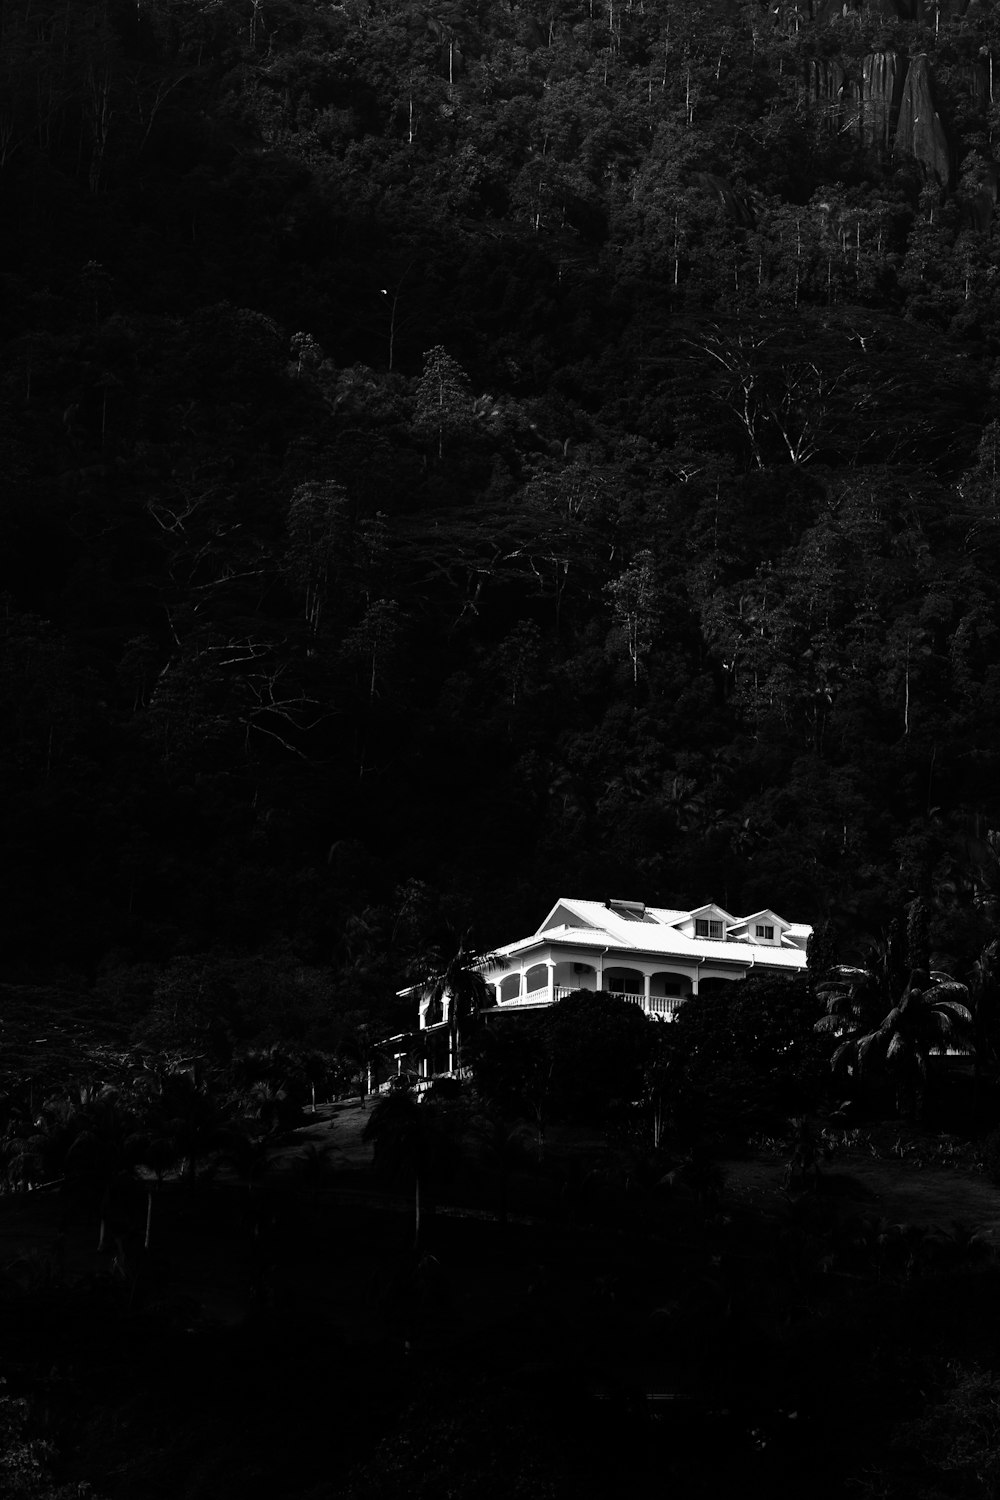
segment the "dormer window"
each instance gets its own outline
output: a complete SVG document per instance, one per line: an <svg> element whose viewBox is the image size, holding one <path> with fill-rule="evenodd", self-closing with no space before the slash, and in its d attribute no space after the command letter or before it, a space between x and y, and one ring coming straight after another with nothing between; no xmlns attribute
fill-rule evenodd
<svg viewBox="0 0 1000 1500"><path fill-rule="evenodd" d="M695 918L695 937L721 941L724 940L724 923L720 920Z"/></svg>
<svg viewBox="0 0 1000 1500"><path fill-rule="evenodd" d="M774 926L767 924L755 924L755 937L764 941L771 942L774 940Z"/></svg>

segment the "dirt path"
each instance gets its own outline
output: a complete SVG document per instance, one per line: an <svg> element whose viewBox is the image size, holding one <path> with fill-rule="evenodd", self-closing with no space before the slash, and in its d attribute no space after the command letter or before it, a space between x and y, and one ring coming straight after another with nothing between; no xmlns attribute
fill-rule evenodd
<svg viewBox="0 0 1000 1500"><path fill-rule="evenodd" d="M329 1160L333 1169L342 1170L368 1167L372 1160L372 1147L362 1140L363 1131L370 1115L371 1105L361 1106L360 1102L349 1101L332 1105L320 1105L315 1118L308 1116L308 1123L296 1131L294 1140L274 1148L268 1155L269 1169L280 1171L293 1169L298 1160L312 1147L319 1149Z"/></svg>

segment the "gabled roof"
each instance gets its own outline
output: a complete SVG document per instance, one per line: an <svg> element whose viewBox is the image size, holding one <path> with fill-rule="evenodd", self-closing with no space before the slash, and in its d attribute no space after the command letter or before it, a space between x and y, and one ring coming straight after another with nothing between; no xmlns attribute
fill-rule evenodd
<svg viewBox="0 0 1000 1500"><path fill-rule="evenodd" d="M574 898L560 898L537 929L537 935L552 931L553 926L582 927L606 932L625 933L630 929L654 927L674 919L683 920L689 913L647 907L640 902L610 900L606 902L587 901ZM553 921L559 916L563 917L561 924ZM564 917L568 915L574 920L567 923Z"/></svg>
<svg viewBox="0 0 1000 1500"><path fill-rule="evenodd" d="M771 909L763 909L744 917L735 920L735 930L747 926L753 922L767 922L784 930L788 929L793 925L776 913Z"/></svg>
<svg viewBox="0 0 1000 1500"><path fill-rule="evenodd" d="M680 913L677 925L681 922L700 918L712 913L716 918L720 918L731 927L734 924L738 923L738 919L716 903L709 902L688 912Z"/></svg>
<svg viewBox="0 0 1000 1500"><path fill-rule="evenodd" d="M805 943L813 929L806 924L791 923L768 910L743 918L736 918L714 903L707 903L691 911L648 907L637 901L590 901L573 898L559 898L533 935L493 948L494 955L501 960L512 959L553 944L602 956L610 967L630 954L676 961L718 962L728 966L799 969L805 965ZM679 930L682 925L707 912L718 913L731 933L747 930L747 936L728 941L691 936ZM764 915L781 929L781 944L752 942L747 925ZM414 993L421 987L413 986L399 995Z"/></svg>
<svg viewBox="0 0 1000 1500"><path fill-rule="evenodd" d="M512 957L548 942L559 942L583 948L595 948L694 959L719 959L784 967L801 967L804 962L804 943L813 929L806 924L791 923L769 910L740 919L715 903L708 903L689 911L649 907L637 902L600 902L561 897L553 906L533 936L495 949L500 957ZM682 925L708 913L718 914L730 933L747 931L747 937L728 942L690 936L678 930ZM754 944L749 938L749 923L764 914L781 930L782 944Z"/></svg>

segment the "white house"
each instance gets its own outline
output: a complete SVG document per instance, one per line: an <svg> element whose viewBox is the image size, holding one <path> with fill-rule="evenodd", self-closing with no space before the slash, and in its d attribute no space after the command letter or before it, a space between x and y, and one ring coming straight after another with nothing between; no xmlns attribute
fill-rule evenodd
<svg viewBox="0 0 1000 1500"><path fill-rule="evenodd" d="M652 1018L670 1021L682 1004L713 986L756 974L795 974L805 969L811 926L789 922L769 908L738 918L713 902L689 911L649 907L637 901L613 900L602 902L561 898L532 935L495 949L496 965L485 974L496 998L496 1013L543 1008L580 989L605 992L638 1005ZM433 1010L430 994L418 989L400 992L419 999L419 1028L427 1033L425 1071L444 1071L454 1061L447 1056L448 997Z"/></svg>

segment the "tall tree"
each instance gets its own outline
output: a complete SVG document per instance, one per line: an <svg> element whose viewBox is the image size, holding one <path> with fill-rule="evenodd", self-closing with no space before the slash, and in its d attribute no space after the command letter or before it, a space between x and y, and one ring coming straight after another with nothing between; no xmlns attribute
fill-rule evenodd
<svg viewBox="0 0 1000 1500"><path fill-rule="evenodd" d="M425 354L423 370L417 384L414 428L419 433L426 433L436 439L438 459L443 458L445 440L465 436L472 432L474 399L472 387L467 374L442 345L436 345Z"/></svg>

